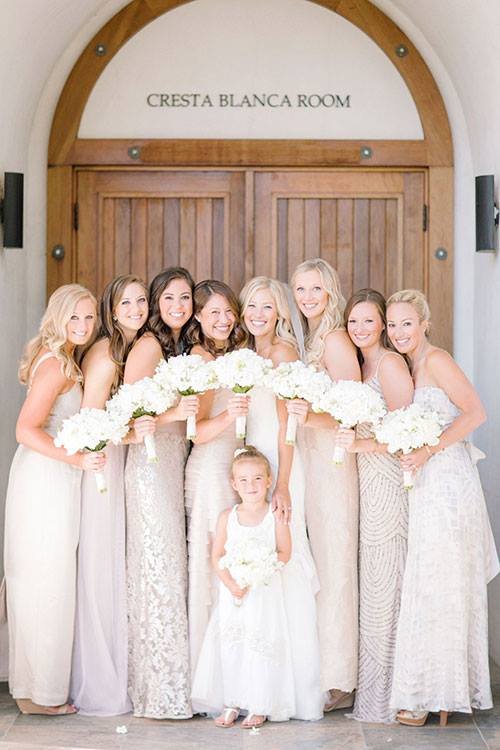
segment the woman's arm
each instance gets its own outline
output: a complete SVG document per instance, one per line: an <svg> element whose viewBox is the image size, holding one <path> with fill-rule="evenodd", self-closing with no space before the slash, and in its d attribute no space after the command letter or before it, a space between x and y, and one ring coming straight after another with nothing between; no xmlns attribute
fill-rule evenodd
<svg viewBox="0 0 500 750"><path fill-rule="evenodd" d="M86 354L82 364L82 370L84 377L84 391L82 403L82 408L92 408L103 409L107 401L110 397L111 390L116 373L116 366L109 354L109 344L106 340L95 343L90 350Z"/></svg>
<svg viewBox="0 0 500 750"><path fill-rule="evenodd" d="M227 538L227 523L231 509L227 509L220 514L217 523L215 535L212 547L211 560L213 568L217 576L230 591L235 598L242 598L248 589L243 589L238 586L227 569L220 569L219 562L225 553L225 545Z"/></svg>
<svg viewBox="0 0 500 750"><path fill-rule="evenodd" d="M290 530L289 526L283 523L275 516L276 543L278 560L286 564L290 559L292 551L292 544Z"/></svg>
<svg viewBox="0 0 500 750"><path fill-rule="evenodd" d="M153 335L145 334L134 344L128 355L125 366L124 377L124 383L133 383L145 377L152 377L157 367L163 356L161 346Z"/></svg>
<svg viewBox="0 0 500 750"><path fill-rule="evenodd" d="M54 358L49 358L38 367L29 391L18 418L16 428L16 438L19 443L47 457L61 461L81 469L101 470L104 466L105 462L104 454L80 453L68 456L65 449L56 447L53 438L43 428L57 398L72 387L74 383L63 375L59 361Z"/></svg>

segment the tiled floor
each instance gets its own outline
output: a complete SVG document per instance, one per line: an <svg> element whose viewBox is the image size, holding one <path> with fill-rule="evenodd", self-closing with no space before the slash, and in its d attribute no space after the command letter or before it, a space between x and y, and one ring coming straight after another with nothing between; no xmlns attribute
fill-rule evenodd
<svg viewBox="0 0 500 750"><path fill-rule="evenodd" d="M58 717L22 716L6 691L6 684L0 685L0 750L47 750L84 748L88 750L106 748L118 750L191 750L199 747L205 750L307 750L484 750L500 750L500 679L494 687L495 708L472 716L457 714L450 717L448 728L440 728L436 717L431 717L424 728L362 724L345 718L342 712L331 713L321 722L309 723L292 721L284 724L267 724L254 735L238 726L225 730L216 728L211 720L199 718L181 722L136 719L129 715L120 717L94 718L80 716ZM127 727L127 734L116 733L119 724Z"/></svg>

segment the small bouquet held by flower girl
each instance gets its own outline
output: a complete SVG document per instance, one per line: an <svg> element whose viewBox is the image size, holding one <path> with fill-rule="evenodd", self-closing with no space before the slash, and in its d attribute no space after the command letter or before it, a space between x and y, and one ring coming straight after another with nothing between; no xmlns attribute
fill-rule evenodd
<svg viewBox="0 0 500 750"><path fill-rule="evenodd" d="M131 384L123 384L114 396L107 402L106 409L113 418L128 426L130 421L146 415L156 416L168 410L176 401L176 392L170 388L162 387L150 377L146 377ZM154 435L145 435L144 442L148 464L158 461L155 444Z"/></svg>
<svg viewBox="0 0 500 750"><path fill-rule="evenodd" d="M284 362L272 371L270 382L274 392L280 399L303 399L310 402L318 400L331 386L332 382L326 373L316 371L311 365L307 366L300 359L292 362ZM297 417L293 414L288 414L285 442L289 445L295 445L297 428Z"/></svg>
<svg viewBox="0 0 500 750"><path fill-rule="evenodd" d="M228 570L232 577L241 589L268 585L273 577L284 565L278 558L277 551L263 545L261 541L248 539L243 542L239 540L233 544L228 540L226 544L226 554L219 561L219 568ZM234 598L234 604L238 607L241 603L241 599Z"/></svg>
<svg viewBox="0 0 500 750"><path fill-rule="evenodd" d="M272 370L272 363L270 359L265 359L252 350L243 348L226 354L215 361L214 365L218 380L219 386L231 389L234 393L246 394L255 386L266 385ZM242 415L236 418L236 438L246 438L246 416Z"/></svg>
<svg viewBox="0 0 500 750"><path fill-rule="evenodd" d="M197 395L218 387L218 383L213 362L207 362L199 355L193 354L191 355L181 355L161 361L156 369L153 380L163 388L172 389L182 396L188 396ZM196 419L195 415L189 415L186 422L186 438L193 441L197 436Z"/></svg>
<svg viewBox="0 0 500 750"><path fill-rule="evenodd" d="M128 426L103 409L89 408L83 408L79 412L64 420L54 440L54 444L58 447L64 447L68 455L72 455L80 451L101 452L109 442L116 444L120 442L128 431ZM95 479L99 493L103 493L107 491L105 476L103 472L95 472Z"/></svg>
<svg viewBox="0 0 500 750"><path fill-rule="evenodd" d="M328 391L312 403L313 411L329 413L342 427L352 428L361 423L378 424L387 411L382 397L369 386L357 381L341 380L333 383ZM334 452L333 461L337 464L342 464L345 456L345 448L336 445Z"/></svg>
<svg viewBox="0 0 500 750"><path fill-rule="evenodd" d="M426 445L430 446L437 445L442 431L442 424L437 413L433 411L425 411L417 402L406 407L387 413L383 420L374 430L377 441L382 444L387 444L388 453L398 453L407 454ZM403 471L403 484L405 489L411 489L413 485L412 471Z"/></svg>

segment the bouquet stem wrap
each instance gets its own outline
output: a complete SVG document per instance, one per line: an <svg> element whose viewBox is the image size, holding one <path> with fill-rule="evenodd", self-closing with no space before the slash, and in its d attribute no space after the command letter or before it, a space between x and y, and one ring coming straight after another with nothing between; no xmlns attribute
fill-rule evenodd
<svg viewBox="0 0 500 750"><path fill-rule="evenodd" d="M186 438L189 440L193 440L197 437L196 417L195 415L191 415L187 417L186 424Z"/></svg>
<svg viewBox="0 0 500 750"><path fill-rule="evenodd" d="M106 480L104 472L95 472L94 474L97 488L99 493L103 493L107 492L107 487Z"/></svg>
<svg viewBox="0 0 500 750"><path fill-rule="evenodd" d="M413 477L412 472L407 470L403 472L403 483L404 489L410 490L409 489L413 488Z"/></svg>
<svg viewBox="0 0 500 750"><path fill-rule="evenodd" d="M241 415L236 417L235 425L236 435L237 439L244 439L246 436L246 429L247 419L246 415Z"/></svg>
<svg viewBox="0 0 500 750"><path fill-rule="evenodd" d="M144 444L146 452L147 458L147 463L154 463L158 461L158 458L156 450L156 445L154 435L149 434L144 437Z"/></svg>
<svg viewBox="0 0 500 750"><path fill-rule="evenodd" d="M288 414L285 441L286 445L295 445L296 441L297 426L298 424L296 415L292 414Z"/></svg>
<svg viewBox="0 0 500 750"><path fill-rule="evenodd" d="M333 456L333 460L334 464L339 465L343 464L345 457L345 448L344 448L340 446L335 446Z"/></svg>

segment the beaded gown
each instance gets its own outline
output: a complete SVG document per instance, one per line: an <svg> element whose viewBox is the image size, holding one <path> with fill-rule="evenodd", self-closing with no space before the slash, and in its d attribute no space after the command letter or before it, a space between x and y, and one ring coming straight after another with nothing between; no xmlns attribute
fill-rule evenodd
<svg viewBox="0 0 500 750"><path fill-rule="evenodd" d="M471 712L472 708L485 709L492 707L488 658L487 584L499 571L499 564L478 472L471 457L477 449L461 441L433 455L416 474L414 487L409 493L409 521L408 550L397 636L391 705L394 709ZM428 410L436 411L447 427L461 413L441 388L430 386L416 387L414 400Z"/></svg>
<svg viewBox="0 0 500 750"><path fill-rule="evenodd" d="M80 524L81 470L61 461L47 457L20 444L12 462L7 493L5 529L5 567L9 636L9 687L14 698L29 699L38 704L52 706L63 704L68 700L74 631L77 551ZM83 393L79 383L56 398L43 429L54 437L65 419L79 411ZM55 355L46 352L33 367L32 378L42 362Z"/></svg>

